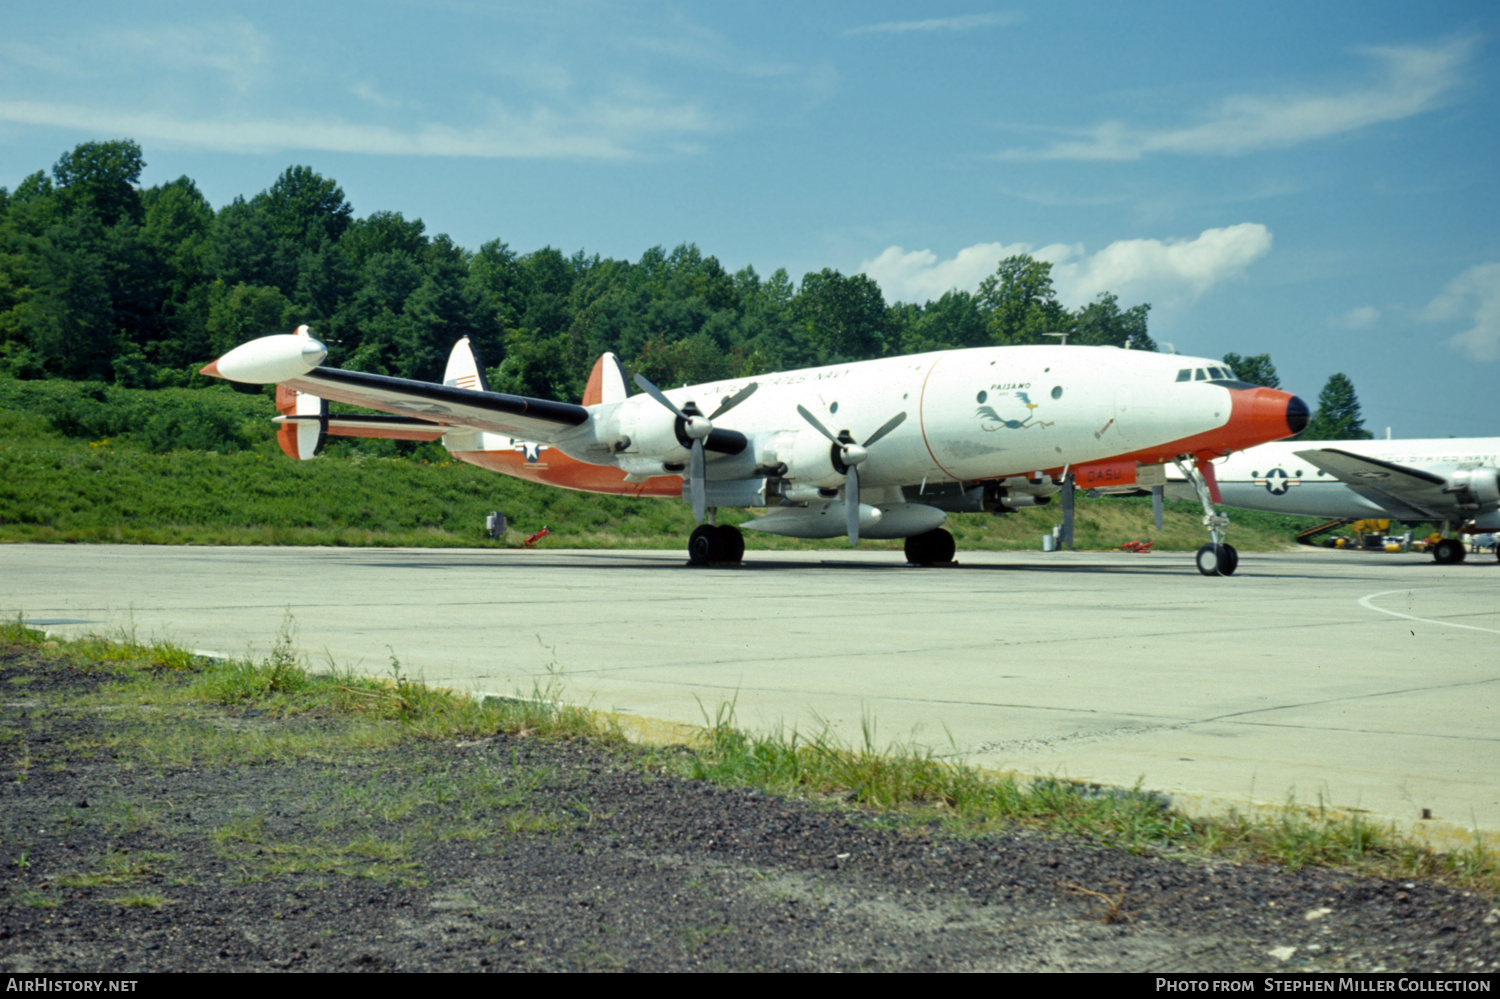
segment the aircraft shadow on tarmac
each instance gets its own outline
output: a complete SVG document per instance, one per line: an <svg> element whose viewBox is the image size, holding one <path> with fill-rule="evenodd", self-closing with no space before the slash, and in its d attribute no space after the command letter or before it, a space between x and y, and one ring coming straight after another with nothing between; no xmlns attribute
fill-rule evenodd
<svg viewBox="0 0 1500 999"><path fill-rule="evenodd" d="M1078 576L1101 575L1153 576L1197 573L1189 553L1180 553L1181 559L1145 561L1130 553L1087 553L1102 558L1117 554L1119 563L1102 565L1097 560L1084 565L1059 563L1043 557L1022 562L987 563L958 561L948 565L916 566L893 559L888 562L840 559L837 552L822 553L816 561L777 559L774 552L754 552L743 563L718 565L691 565L672 551L616 551L612 550L526 553L488 550L480 552L454 552L442 558L426 553L407 558L397 551L382 559L359 558L355 564L371 567L422 570L451 570L458 567L477 566L499 569L524 568L578 568L673 572L687 570L724 573L807 570L887 572L891 571L1034 573L1059 574ZM1500 566L1498 561L1477 555L1452 567L1425 560L1392 559L1379 565L1381 569L1445 568L1479 568ZM1236 577L1304 579L1308 574L1260 563L1253 554L1245 558ZM1327 563L1320 560L1318 578L1328 580L1357 577L1328 572ZM1373 562L1363 561L1361 567L1369 567Z"/></svg>
<svg viewBox="0 0 1500 999"><path fill-rule="evenodd" d="M690 570L697 572L720 573L809 570L886 572L907 571L929 573L953 572L1035 572L1083 575L1158 575L1165 573L1190 572L1197 575L1189 552L1178 562L1126 562L1127 554L1121 553L1121 565L1066 565L1042 561L1023 563L988 564L959 560L949 565L917 566L894 559L888 562L839 559L836 552L815 561L796 561L774 558L774 553L756 552L739 564L692 565L673 552L572 551L563 556L555 553L534 561L532 555L508 560L506 553L457 553L442 559L425 554L414 558L401 558L398 552L381 559L358 559L353 564L386 569L449 570L462 566L480 566L498 569L588 568L592 570L617 570L675 572Z"/></svg>

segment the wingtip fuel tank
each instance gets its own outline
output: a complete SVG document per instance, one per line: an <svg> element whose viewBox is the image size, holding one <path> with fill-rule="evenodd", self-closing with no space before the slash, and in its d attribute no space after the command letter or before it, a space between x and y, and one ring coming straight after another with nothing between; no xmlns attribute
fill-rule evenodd
<svg viewBox="0 0 1500 999"><path fill-rule="evenodd" d="M202 374L248 384L272 384L304 375L320 365L326 358L329 349L303 326L294 334L281 334L262 337L240 345L200 370Z"/></svg>

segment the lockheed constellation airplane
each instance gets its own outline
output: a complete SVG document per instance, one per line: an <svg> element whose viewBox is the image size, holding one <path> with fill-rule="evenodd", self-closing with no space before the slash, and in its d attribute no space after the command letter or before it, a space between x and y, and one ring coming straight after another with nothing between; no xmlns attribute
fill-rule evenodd
<svg viewBox="0 0 1500 999"><path fill-rule="evenodd" d="M1466 551L1461 539L1451 536L1455 527L1459 535L1500 530L1500 438L1310 441L1269 443L1248 449L1215 463L1215 472L1225 506L1333 518L1442 522L1442 539L1431 548L1436 562L1450 564L1464 561ZM1194 489L1186 479L1168 480L1167 494L1184 498Z"/></svg>
<svg viewBox="0 0 1500 999"><path fill-rule="evenodd" d="M689 499L699 524L688 541L690 563L739 562L745 544L738 528L717 524L717 507L764 508L745 528L798 537L904 538L907 560L924 565L952 560L955 540L942 527L950 512L999 512L1046 504L1059 493L1069 528L1074 487L1165 483L1164 462L1176 462L1203 504L1210 540L1197 554L1204 575L1233 574L1238 554L1220 536L1228 521L1213 510L1218 494L1209 461L1236 450L1296 434L1308 421L1308 407L1293 394L1239 382L1220 362L1111 347L1027 346L959 349L723 380L664 392L637 374L640 394L630 395L619 359L607 352L594 365L582 405L491 392L466 338L453 347L442 385L321 366L328 349L303 326L296 333L267 336L242 344L202 370L204 374L250 384L276 384L280 445L292 457L311 458L329 434L440 440L455 458L507 474L582 491ZM331 415L326 400L384 411L391 416Z"/></svg>

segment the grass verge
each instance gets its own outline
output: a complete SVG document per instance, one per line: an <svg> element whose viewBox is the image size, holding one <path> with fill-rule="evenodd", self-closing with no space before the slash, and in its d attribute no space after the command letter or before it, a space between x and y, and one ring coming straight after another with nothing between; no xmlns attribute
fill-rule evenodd
<svg viewBox="0 0 1500 999"><path fill-rule="evenodd" d="M0 624L0 654L20 646L43 660L124 675L74 706L110 711L117 721L103 746L77 747L77 752L103 751L156 767L310 761L349 766L369 750L407 739L483 738L502 732L546 739L585 739L631 756L638 766L701 780L823 800L832 807L854 807L878 823L974 837L1018 828L1086 838L1125 851L1276 863L1290 869L1320 865L1391 878L1427 878L1500 897L1500 860L1491 843L1478 833L1467 847L1442 852L1360 814L1289 802L1274 814L1189 817L1144 788L1110 788L1070 781L996 775L907 742L877 745L870 720L859 745L842 744L826 732L810 737L787 730L756 735L735 727L733 704L720 706L691 750L627 747L616 723L608 716L564 703L558 676L517 698L480 701L407 678L393 655L390 680L339 672L314 673L294 656L291 621L265 661L206 661L166 645L137 642L132 636L53 643L18 619ZM208 831L218 851L250 881L313 871L397 883L419 883L421 872L410 858L411 837L479 842L494 836L544 835L563 819L533 806L527 792L545 778L521 768L431 770L415 775L373 774L359 783L333 766L307 806L327 836L316 842L291 840L270 830L263 815L233 816ZM76 875L98 885L129 883L161 858L104 854L94 872ZM109 828L136 828L157 821L149 809L103 802L94 814ZM393 836L390 823L415 821L408 831ZM442 819L424 819L442 805Z"/></svg>

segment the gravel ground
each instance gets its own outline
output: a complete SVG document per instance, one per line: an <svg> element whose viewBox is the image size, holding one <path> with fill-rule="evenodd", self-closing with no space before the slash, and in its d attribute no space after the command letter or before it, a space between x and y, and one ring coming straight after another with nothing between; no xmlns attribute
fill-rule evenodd
<svg viewBox="0 0 1500 999"><path fill-rule="evenodd" d="M0 972L603 970L896 970L1204 972L1372 971L1493 973L1500 968L1500 910L1494 900L1429 883L1386 881L1331 872L1126 854L1093 842L1024 832L957 840L929 829L889 829L870 817L822 804L646 773L628 753L520 737L401 744L347 761L192 768L149 766L104 745L113 728L107 711L66 707L63 700L111 680L15 653L0 654ZM224 715L216 724L250 738L279 719Z"/></svg>

